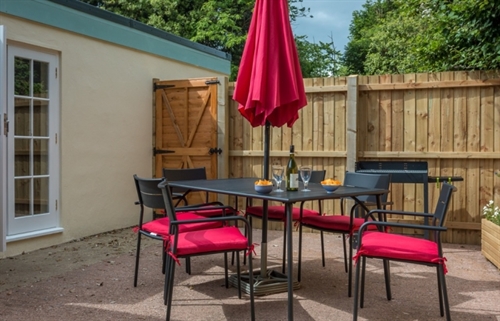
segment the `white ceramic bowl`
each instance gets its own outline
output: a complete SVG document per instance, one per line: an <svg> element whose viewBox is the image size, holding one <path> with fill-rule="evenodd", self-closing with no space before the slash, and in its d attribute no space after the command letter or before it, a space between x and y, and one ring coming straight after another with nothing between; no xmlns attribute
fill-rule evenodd
<svg viewBox="0 0 500 321"><path fill-rule="evenodd" d="M266 194L270 193L273 189L273 185L272 184L270 185L254 185L255 187L255 191L262 194Z"/></svg>
<svg viewBox="0 0 500 321"><path fill-rule="evenodd" d="M340 187L342 185L330 185L322 184L323 188L328 192L326 193L332 193Z"/></svg>

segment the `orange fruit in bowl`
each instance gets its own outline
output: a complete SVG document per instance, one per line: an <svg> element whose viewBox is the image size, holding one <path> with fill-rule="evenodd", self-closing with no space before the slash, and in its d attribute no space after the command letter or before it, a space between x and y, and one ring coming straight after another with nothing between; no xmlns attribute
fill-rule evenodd
<svg viewBox="0 0 500 321"><path fill-rule="evenodd" d="M260 180L260 179L254 183L256 184L254 185L263 186L267 186L272 185L272 182L268 180Z"/></svg>
<svg viewBox="0 0 500 321"><path fill-rule="evenodd" d="M341 182L338 180L333 179L329 178L320 182L322 183L320 184L325 185L341 185Z"/></svg>

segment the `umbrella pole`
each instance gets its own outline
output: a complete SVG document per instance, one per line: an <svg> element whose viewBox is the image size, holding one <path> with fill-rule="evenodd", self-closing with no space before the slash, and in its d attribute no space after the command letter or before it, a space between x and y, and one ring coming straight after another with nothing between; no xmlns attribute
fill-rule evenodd
<svg viewBox="0 0 500 321"><path fill-rule="evenodd" d="M268 201L264 199L263 204L262 231L261 250L261 277L263 278L267 277L267 242L268 220ZM263 167L264 179L269 180L269 167L270 163L269 159L270 149L270 125L269 121L266 121L264 132L264 156Z"/></svg>

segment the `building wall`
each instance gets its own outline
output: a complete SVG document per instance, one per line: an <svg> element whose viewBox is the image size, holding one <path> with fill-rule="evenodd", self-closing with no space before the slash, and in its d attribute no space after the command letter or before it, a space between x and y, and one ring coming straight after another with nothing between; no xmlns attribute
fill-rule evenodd
<svg viewBox="0 0 500 321"><path fill-rule="evenodd" d="M6 27L7 44L27 46L54 51L60 54L61 129L60 133L61 169L60 215L64 233L9 243L6 252L0 253L0 257L6 257L115 229L129 227L137 223L139 208L135 205L136 193L132 175L151 176L153 172L152 165L153 95L152 78L166 80L228 75L202 66L204 61L199 61L197 65L180 62L134 48L124 46L12 16L0 12L0 24ZM128 36L125 30L123 36Z"/></svg>

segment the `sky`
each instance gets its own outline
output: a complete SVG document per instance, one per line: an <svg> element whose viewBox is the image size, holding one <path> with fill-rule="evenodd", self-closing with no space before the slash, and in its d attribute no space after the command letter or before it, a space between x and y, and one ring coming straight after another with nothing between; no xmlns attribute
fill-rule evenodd
<svg viewBox="0 0 500 321"><path fill-rule="evenodd" d="M330 42L332 38L336 49L344 53L344 48L348 41L349 32L349 28L352 18L353 11L362 9L362 6L367 0L303 0L302 6L310 8L310 14L314 18L300 18L296 21L292 23L292 28L295 35L306 35L309 42Z"/></svg>

